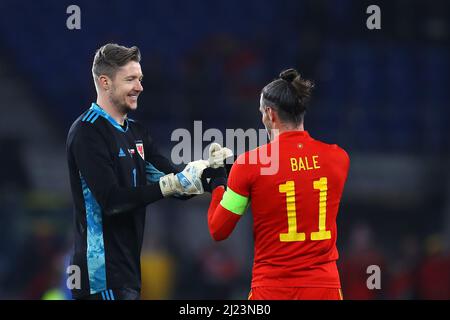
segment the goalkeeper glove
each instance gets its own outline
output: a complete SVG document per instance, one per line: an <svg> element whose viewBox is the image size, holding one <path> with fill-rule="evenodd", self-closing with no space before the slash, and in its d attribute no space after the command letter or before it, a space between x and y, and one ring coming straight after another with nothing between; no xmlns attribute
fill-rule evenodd
<svg viewBox="0 0 450 320"><path fill-rule="evenodd" d="M195 194L202 194L204 191L202 183L201 178L203 172L209 165L208 161L202 160L199 160L188 163L183 171L174 175L173 173L164 176L160 178L159 182L161 191L164 197L170 196L177 193L180 194L186 194L190 195Z"/></svg>
<svg viewBox="0 0 450 320"><path fill-rule="evenodd" d="M216 143L212 143L209 148L209 156L208 163L209 161L209 166L214 169L225 166L224 165L225 159L229 157L233 156L233 152L229 149L225 147L221 147L220 144Z"/></svg>
<svg viewBox="0 0 450 320"><path fill-rule="evenodd" d="M229 149L225 147L222 148L219 143L211 143L209 150L209 157L208 161L210 165L210 168L207 168L202 176L202 181L204 190L210 192L220 185L226 187L227 183L227 174L226 170L224 166L225 159L233 155L233 152Z"/></svg>

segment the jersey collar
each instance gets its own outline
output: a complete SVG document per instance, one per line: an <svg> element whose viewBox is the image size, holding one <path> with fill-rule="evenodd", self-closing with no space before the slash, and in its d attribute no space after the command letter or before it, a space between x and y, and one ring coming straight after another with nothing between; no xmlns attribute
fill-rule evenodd
<svg viewBox="0 0 450 320"><path fill-rule="evenodd" d="M279 134L275 139L275 140L284 139L282 140L287 139L291 137L296 138L310 138L310 137L309 133L305 130L301 131L296 130L294 131L286 131Z"/></svg>
<svg viewBox="0 0 450 320"><path fill-rule="evenodd" d="M125 119L125 129L119 124L104 110L97 104L96 103L92 103L91 108L89 108L97 112L103 117L109 121L116 129L122 132L127 132L128 128L128 119Z"/></svg>

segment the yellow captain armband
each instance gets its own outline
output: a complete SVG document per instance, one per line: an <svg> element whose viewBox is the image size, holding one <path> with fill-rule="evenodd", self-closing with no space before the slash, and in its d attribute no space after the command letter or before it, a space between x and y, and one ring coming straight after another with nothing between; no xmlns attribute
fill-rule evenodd
<svg viewBox="0 0 450 320"><path fill-rule="evenodd" d="M245 212L250 202L249 198L238 194L228 187L221 200L220 205L224 208L238 215L243 215Z"/></svg>

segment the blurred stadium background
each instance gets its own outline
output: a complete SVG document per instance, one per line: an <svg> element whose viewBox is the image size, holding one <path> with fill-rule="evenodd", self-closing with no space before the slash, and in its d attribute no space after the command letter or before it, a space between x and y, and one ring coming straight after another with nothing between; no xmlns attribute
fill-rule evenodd
<svg viewBox="0 0 450 320"><path fill-rule="evenodd" d="M144 92L140 97L139 110L131 116L145 123L167 156L175 143L169 140L175 128L193 128L193 120L203 120L203 128L262 128L258 111L259 91L285 67L297 67L304 77L316 81L316 90L306 120L306 128L314 138L340 145L350 153L351 169L338 219L339 266L345 299L450 299L450 108L450 2L443 0L374 1L316 0L138 1L23 1L1 0L0 5L0 151L0 299L37 299L69 297L65 285L65 268L71 244L72 207L65 157L65 139L70 124L96 98L90 70L95 49L108 42L139 46L143 54ZM210 196L204 195L187 202L165 200L149 206L142 261L144 299L246 299L249 288L253 255L251 218L248 213L228 242L214 244L207 230L206 213ZM370 31L366 28L366 9L371 3L381 6L382 30ZM366 268L372 264L380 265L382 274L381 290L368 290ZM81 7L81 30L68 30L66 9L71 3Z"/></svg>

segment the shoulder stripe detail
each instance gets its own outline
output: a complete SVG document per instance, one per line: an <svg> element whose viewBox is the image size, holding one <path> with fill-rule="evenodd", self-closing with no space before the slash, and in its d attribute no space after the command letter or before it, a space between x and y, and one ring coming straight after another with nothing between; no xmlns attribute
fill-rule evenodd
<svg viewBox="0 0 450 320"><path fill-rule="evenodd" d="M100 114L96 114L90 122L91 123L93 123L99 118Z"/></svg>
<svg viewBox="0 0 450 320"><path fill-rule="evenodd" d="M91 115L92 111L93 110L89 110L85 115L82 120L82 121L86 121L87 118Z"/></svg>
<svg viewBox="0 0 450 320"><path fill-rule="evenodd" d="M100 115L106 119L108 121L118 130L122 132L127 132L128 128L128 120L125 121L126 127L125 129L114 120L108 113L95 103L92 103L91 107L92 111Z"/></svg>
<svg viewBox="0 0 450 320"><path fill-rule="evenodd" d="M82 119L82 122L90 122L92 124L96 121L101 114L96 110L90 109L85 115Z"/></svg>
<svg viewBox="0 0 450 320"><path fill-rule="evenodd" d="M249 198L238 194L228 187L221 200L220 205L224 208L238 215L243 215L247 209L250 202Z"/></svg>
<svg viewBox="0 0 450 320"><path fill-rule="evenodd" d="M88 117L86 121L89 122L95 117L96 113L97 112L92 112L90 116Z"/></svg>

